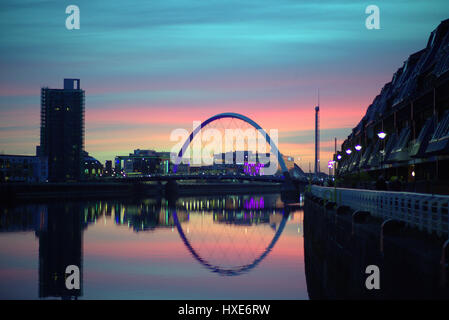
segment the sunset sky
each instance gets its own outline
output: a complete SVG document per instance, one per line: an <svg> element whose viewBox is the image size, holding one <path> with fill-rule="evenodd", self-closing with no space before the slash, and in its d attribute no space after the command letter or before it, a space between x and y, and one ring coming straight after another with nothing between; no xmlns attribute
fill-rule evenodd
<svg viewBox="0 0 449 320"><path fill-rule="evenodd" d="M140 149L170 150L174 143L169 140L171 131L178 128L191 129L193 120L204 120L215 114L223 112L238 112L251 118L266 129L279 129L279 151L292 156L307 172L309 162L313 163L314 108L319 87L321 98L321 156L324 170L333 152L333 138L343 141L362 117L370 103L410 54L425 47L429 34L443 20L449 18L449 1L330 1L268 0L213 0L91 1L77 0L69 1L2 0L0 17L0 154L34 154L39 139L41 87L62 88L64 78L81 78L81 88L86 91L85 148L93 156L102 161ZM365 7L375 3L380 9L380 30L365 29ZM67 30L65 8L72 4L79 6L81 14L81 30Z"/></svg>

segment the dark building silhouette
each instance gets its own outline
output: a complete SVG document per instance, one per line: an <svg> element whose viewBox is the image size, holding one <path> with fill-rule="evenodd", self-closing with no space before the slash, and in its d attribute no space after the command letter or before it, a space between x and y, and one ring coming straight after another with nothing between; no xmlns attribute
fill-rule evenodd
<svg viewBox="0 0 449 320"><path fill-rule="evenodd" d="M170 152L157 152L154 150L146 150L136 149L133 153L129 153L129 156L115 156L115 174L124 174L128 175L133 174L138 175L142 174L144 175L156 173L163 173L165 174L169 172L171 164L170 161Z"/></svg>
<svg viewBox="0 0 449 320"><path fill-rule="evenodd" d="M102 176L103 172L104 169L102 164L96 159L94 157L90 156L88 152L84 151L83 152L83 162L82 166L83 170L83 178L86 179L97 178Z"/></svg>
<svg viewBox="0 0 449 320"><path fill-rule="evenodd" d="M443 21L431 34L425 48L412 54L394 74L390 82L385 85L368 108L364 116L342 144L340 153L336 155L337 163L337 175L346 180L348 186L356 187L356 180L362 188L365 182L378 179L381 175L390 182L393 190L400 190L420 192L449 194L449 103L449 26L449 19Z"/></svg>
<svg viewBox="0 0 449 320"><path fill-rule="evenodd" d="M16 182L44 182L47 178L47 164L45 160L36 156L20 155L0 155L0 182L7 182L11 181Z"/></svg>
<svg viewBox="0 0 449 320"><path fill-rule="evenodd" d="M113 173L112 161L110 160L106 160L105 162L104 175L107 176L111 176Z"/></svg>
<svg viewBox="0 0 449 320"><path fill-rule="evenodd" d="M82 161L83 157L82 152L84 148L84 111L85 91L80 89L80 79L64 79L64 89L59 89L41 88L41 135L40 156L48 159L48 180L51 182L57 182L73 180L80 180L82 173Z"/></svg>

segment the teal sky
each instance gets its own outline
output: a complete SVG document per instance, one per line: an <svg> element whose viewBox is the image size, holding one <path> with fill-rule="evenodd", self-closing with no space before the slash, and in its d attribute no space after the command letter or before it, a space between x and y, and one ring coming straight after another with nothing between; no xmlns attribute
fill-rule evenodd
<svg viewBox="0 0 449 320"><path fill-rule="evenodd" d="M331 155L333 135L343 141L360 119L371 102L409 55L425 47L429 34L443 20L449 18L449 1L365 1L221 0L83 1L1 0L0 20L0 152L9 153L32 154L39 141L39 95L41 86L61 88L63 78L80 78L82 87L86 92L86 150L102 161L138 148L170 149L169 133L176 128L191 128L192 120L203 120L218 112L238 112L249 116L267 129L278 128L280 132L280 151L302 159L302 165L310 161L313 153L310 131L313 127L313 108L318 87L321 93L321 123L323 130L323 161ZM81 29L68 31L65 27L65 8L72 4L79 6L81 13ZM366 30L365 25L365 7L372 3L380 8L380 30Z"/></svg>

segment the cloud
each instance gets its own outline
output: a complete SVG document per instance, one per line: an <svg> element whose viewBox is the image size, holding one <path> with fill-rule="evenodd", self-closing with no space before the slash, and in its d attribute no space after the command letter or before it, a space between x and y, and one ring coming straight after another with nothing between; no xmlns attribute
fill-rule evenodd
<svg viewBox="0 0 449 320"><path fill-rule="evenodd" d="M192 120L203 120L216 113L233 111L248 115L266 128L279 128L284 143L305 143L313 141L314 111L318 87L321 93L321 124L323 142L335 135L342 140L348 133L348 129L356 125L372 100L408 55L424 46L430 32L449 13L449 2L444 0L434 1L431 6L421 1L393 1L379 0L376 4L381 8L381 30L369 31L364 27L365 3L359 1L239 0L205 0L127 1L111 0L107 2L80 0L76 3L81 11L81 30L71 31L65 29L65 2L26 0L3 0L0 15L0 127L0 148L12 153L27 150L32 153L38 140L38 130L24 131L25 126L39 126L40 92L42 85L60 89L64 77L80 78L82 88L86 90L86 144L91 154L111 157L113 152L109 137L118 136L123 149L138 142L136 132L154 134L155 145L162 146L161 136L177 127L190 128ZM145 131L145 126L152 126L152 131ZM29 134L37 134L33 140Z"/></svg>

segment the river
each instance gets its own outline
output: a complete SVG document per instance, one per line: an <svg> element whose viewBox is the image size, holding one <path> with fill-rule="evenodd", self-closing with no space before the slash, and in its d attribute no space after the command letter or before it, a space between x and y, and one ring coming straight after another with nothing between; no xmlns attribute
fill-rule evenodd
<svg viewBox="0 0 449 320"><path fill-rule="evenodd" d="M279 194L259 194L255 195L229 195L181 198L169 203L166 199L124 199L89 201L53 202L21 205L0 208L0 299L44 299L48 298L79 299L308 299L304 264L303 211L301 204L284 205ZM66 268L70 265L80 269L80 288L68 289L66 285Z"/></svg>

